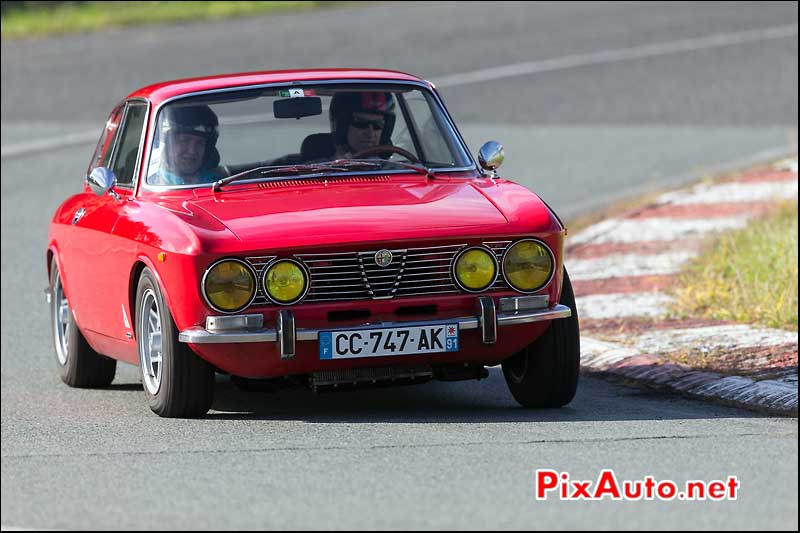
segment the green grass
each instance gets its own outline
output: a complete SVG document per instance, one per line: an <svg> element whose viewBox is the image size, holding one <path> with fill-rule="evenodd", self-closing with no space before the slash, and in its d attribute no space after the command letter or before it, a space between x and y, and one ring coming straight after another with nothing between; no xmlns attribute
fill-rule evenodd
<svg viewBox="0 0 800 533"><path fill-rule="evenodd" d="M111 27L197 20L204 20L296 10L307 10L339 4L344 2L307 1L211 1L207 2L191 1L121 2L92 1L76 3L67 2L49 6L43 2L42 7L14 8L4 9L2 15L2 38L38 37L73 32L91 31Z"/></svg>
<svg viewBox="0 0 800 533"><path fill-rule="evenodd" d="M756 221L743 230L724 234L719 238L681 273L679 286L675 292L677 300L672 312L677 316L728 320L798 331L798 204L793 203L781 206L774 214Z"/></svg>

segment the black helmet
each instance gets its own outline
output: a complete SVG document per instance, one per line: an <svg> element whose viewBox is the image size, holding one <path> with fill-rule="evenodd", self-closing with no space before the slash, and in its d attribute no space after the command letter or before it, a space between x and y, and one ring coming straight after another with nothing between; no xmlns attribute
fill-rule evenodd
<svg viewBox="0 0 800 533"><path fill-rule="evenodd" d="M381 135L380 144L389 144L395 122L395 98L391 93L379 92L341 92L335 94L331 100L329 112L332 133L335 145L342 145L347 143L347 130L351 121L353 112L375 113L383 115L385 119L385 126Z"/></svg>
<svg viewBox="0 0 800 533"><path fill-rule="evenodd" d="M219 153L216 148L216 144L218 137L218 118L208 105L180 106L167 106L164 112L164 116L161 123L161 132L165 146L173 135L184 133L200 136L206 139L206 148L203 163L201 168L206 169L213 168L219 165L220 159Z"/></svg>

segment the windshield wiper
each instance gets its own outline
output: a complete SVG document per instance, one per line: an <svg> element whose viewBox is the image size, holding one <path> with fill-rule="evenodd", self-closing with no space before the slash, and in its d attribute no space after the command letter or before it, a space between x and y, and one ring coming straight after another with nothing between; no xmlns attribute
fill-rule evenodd
<svg viewBox="0 0 800 533"><path fill-rule="evenodd" d="M427 178L435 180L436 176L432 169L426 166L421 163L419 164L409 163L398 161L387 161L387 163L394 164L402 167L408 169L413 170L421 174L425 174Z"/></svg>
<svg viewBox="0 0 800 533"><path fill-rule="evenodd" d="M425 174L428 178L435 179L436 176L432 169L420 163L419 164L408 162L389 160L380 160L380 164L377 166L382 166L382 164L391 164L415 171L421 174ZM357 163L361 164L370 163L376 164L375 160L367 159L345 159L328 163L328 164L335 163L341 163L345 162L350 163Z"/></svg>
<svg viewBox="0 0 800 533"><path fill-rule="evenodd" d="M254 175L258 175L262 177L281 175L295 175L309 173L328 172L332 172L352 170L356 168L380 168L379 164L371 162L352 162L356 164L344 161L332 161L326 163L289 165L281 166L267 166L250 169L221 179L215 182L212 188L214 192L219 192L223 186L240 179Z"/></svg>
<svg viewBox="0 0 800 533"><path fill-rule="evenodd" d="M284 175L293 175L326 172L335 172L376 169L381 168L387 163L409 169L425 175L429 178L435 178L433 171L423 165L396 161L382 160L378 161L367 159L339 159L320 163L277 166L267 166L250 169L215 181L212 188L214 192L219 192L223 186L240 179L254 175L261 177Z"/></svg>
<svg viewBox="0 0 800 533"><path fill-rule="evenodd" d="M219 192L223 186L235 181L252 175L267 176L277 174L298 174L302 172L314 172L326 169L318 165L289 165L287 166L267 166L250 169L237 173L219 180L214 183L212 188L214 192Z"/></svg>
<svg viewBox="0 0 800 533"><path fill-rule="evenodd" d="M364 170L381 168L382 164L373 160L361 159L336 159L338 160L327 161L319 164L328 166L338 170Z"/></svg>

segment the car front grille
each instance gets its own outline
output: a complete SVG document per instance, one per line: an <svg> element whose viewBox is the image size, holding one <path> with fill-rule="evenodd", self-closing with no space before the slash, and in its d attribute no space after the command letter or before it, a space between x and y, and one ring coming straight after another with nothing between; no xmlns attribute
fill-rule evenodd
<svg viewBox="0 0 800 533"><path fill-rule="evenodd" d="M392 253L392 260L384 268L378 265L375 258L380 249L365 251L316 254L312 253L294 255L293 258L303 263L308 269L310 276L310 288L302 302L323 302L357 300L375 300L435 294L456 294L462 292L452 279L451 271L453 259L468 244L454 244L445 246L414 248L384 248ZM270 305L262 283L264 269L277 257L273 256L246 257L247 261L257 272L259 290L253 305ZM511 241L484 242L495 254L499 265L503 254ZM507 290L508 286L501 275L490 290Z"/></svg>

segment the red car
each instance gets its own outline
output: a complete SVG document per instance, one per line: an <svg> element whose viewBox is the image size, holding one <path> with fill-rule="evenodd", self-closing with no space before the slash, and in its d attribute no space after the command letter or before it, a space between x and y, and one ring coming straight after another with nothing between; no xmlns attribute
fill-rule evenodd
<svg viewBox="0 0 800 533"><path fill-rule="evenodd" d="M72 387L104 387L113 381L117 360L140 366L148 404L157 415L172 417L202 416L212 406L216 373L231 375L239 383L302 382L316 391L338 388L485 378L488 366L501 364L512 395L525 407L565 406L575 395L579 366L579 332L573 292L563 264L564 226L551 209L532 192L495 174L504 154L499 143L485 143L476 164L432 83L394 71L333 69L265 72L208 77L159 83L133 92L111 111L92 157L82 191L63 202L51 220L46 256L54 343L61 379Z"/></svg>

